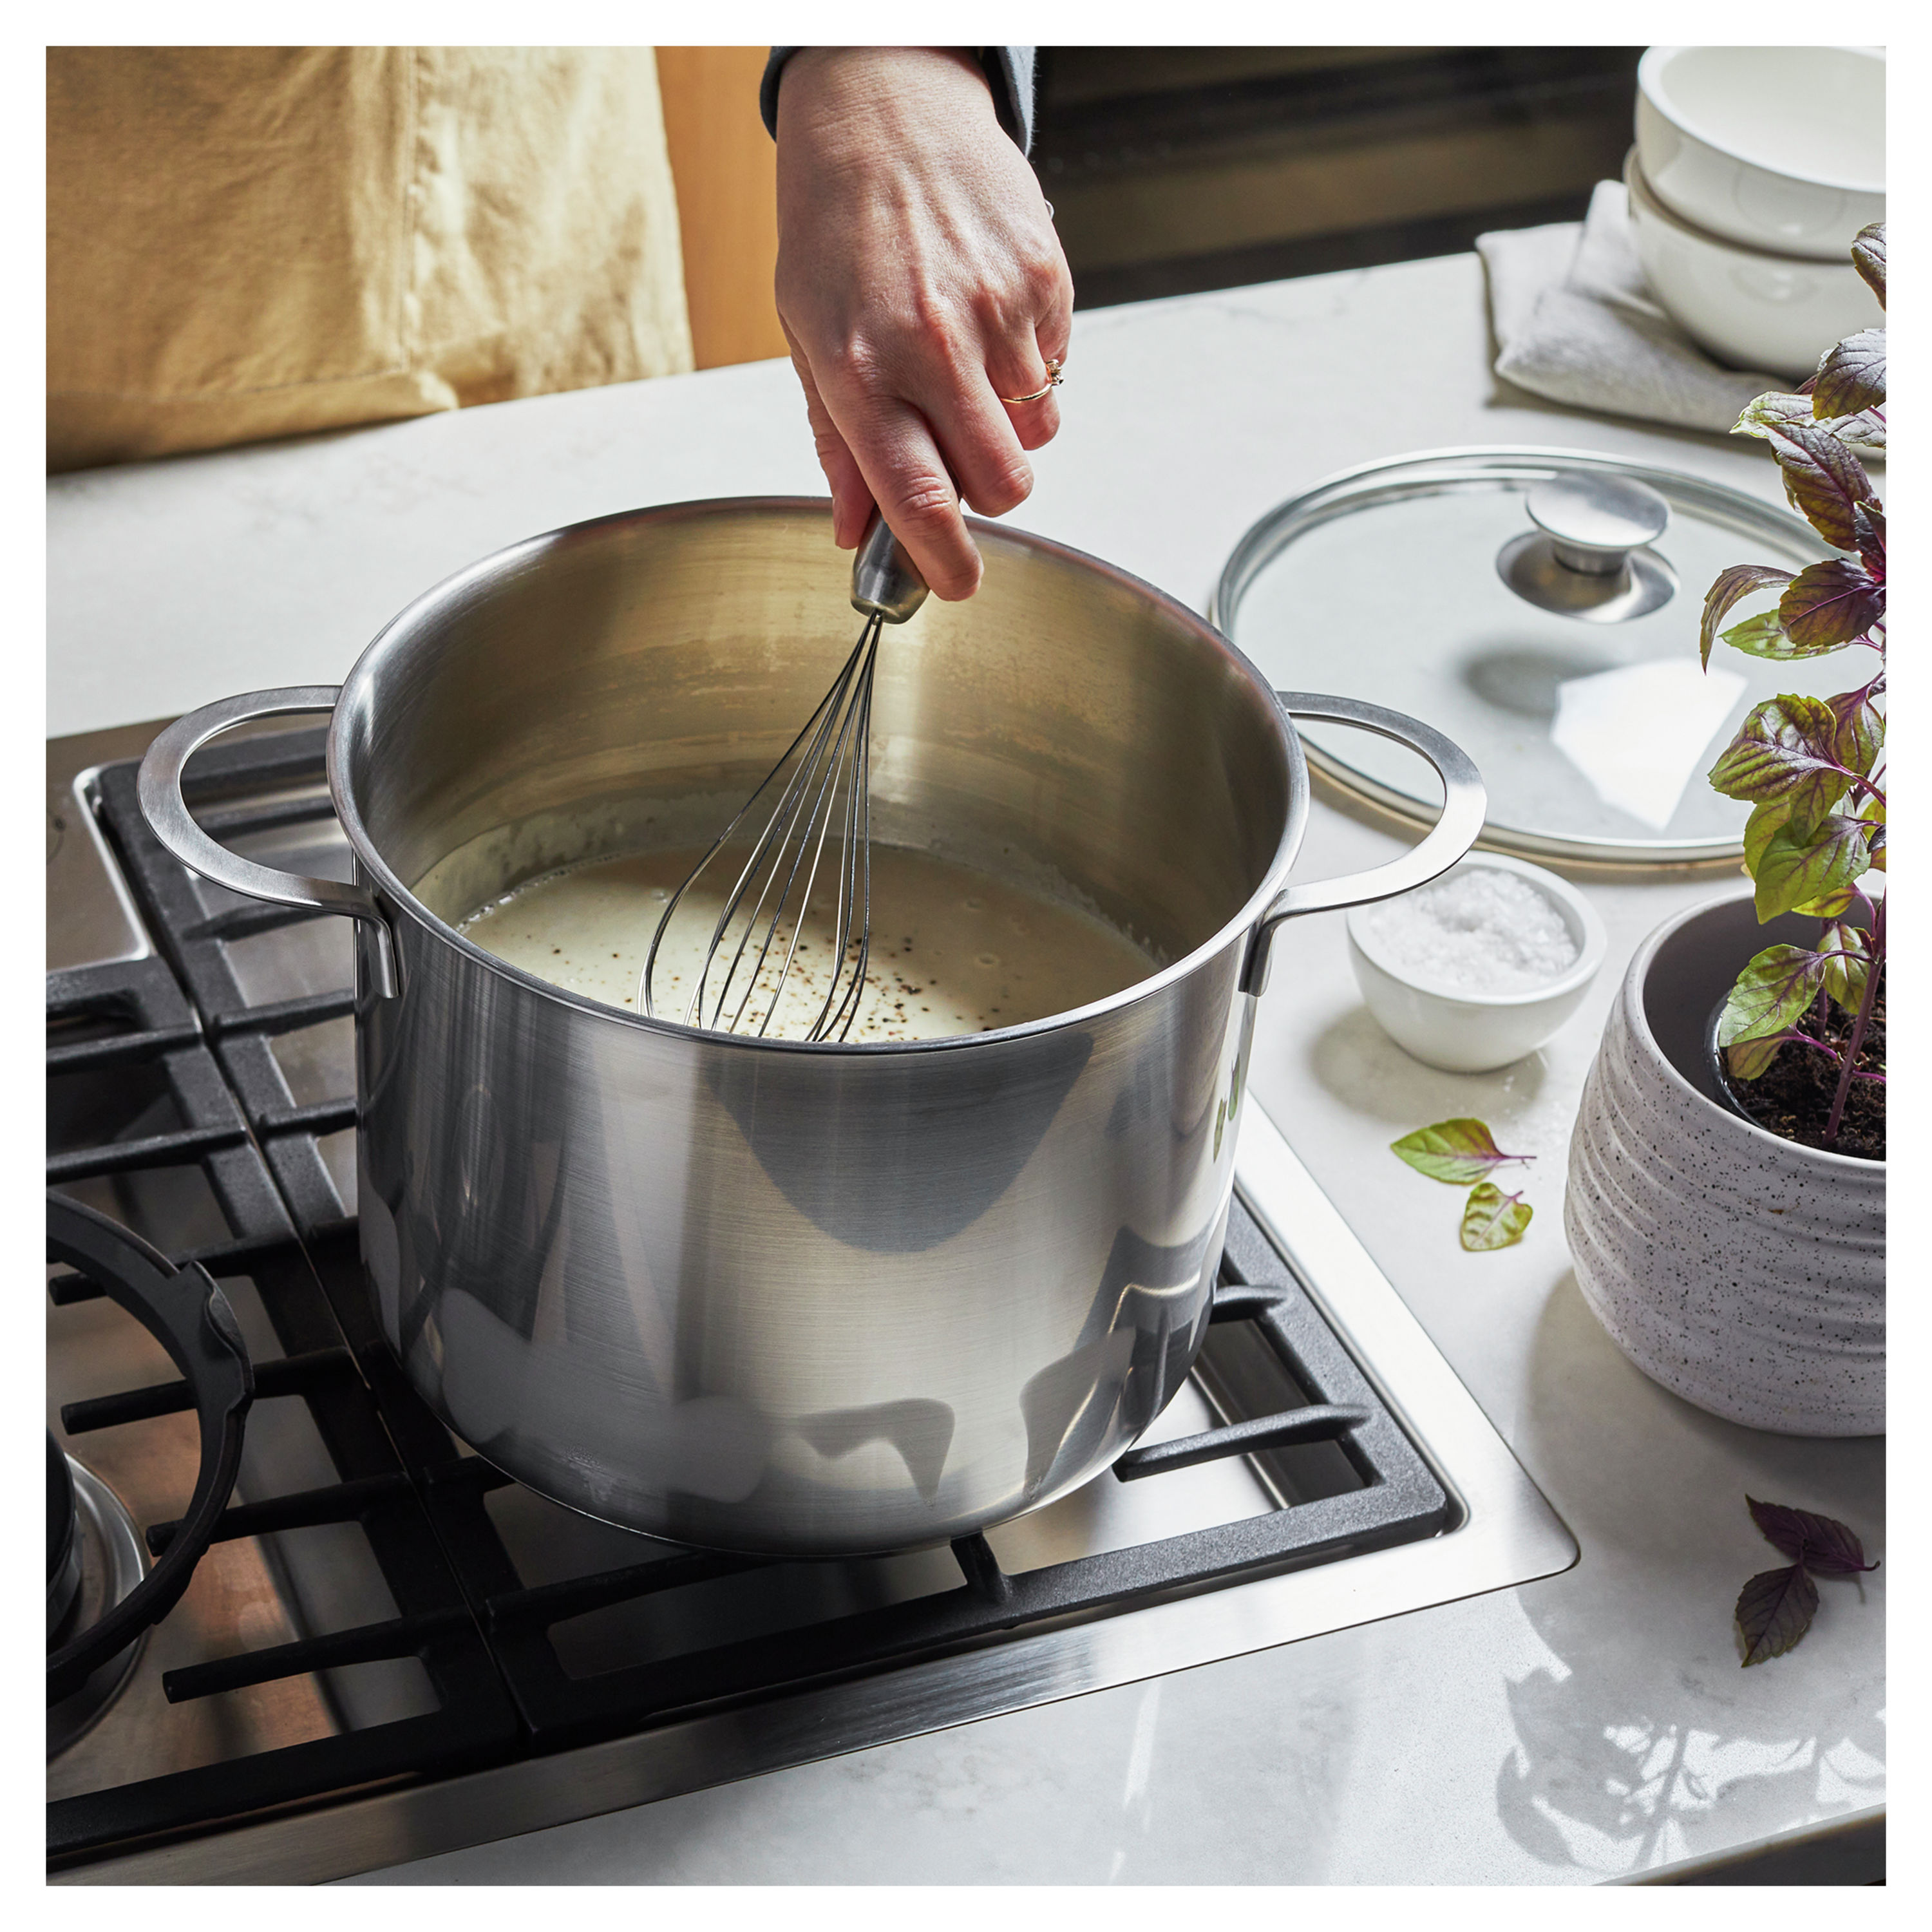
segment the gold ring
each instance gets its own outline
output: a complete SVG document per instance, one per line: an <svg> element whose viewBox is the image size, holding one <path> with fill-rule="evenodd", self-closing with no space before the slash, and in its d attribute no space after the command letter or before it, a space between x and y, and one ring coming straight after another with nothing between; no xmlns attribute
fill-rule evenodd
<svg viewBox="0 0 1932 1932"><path fill-rule="evenodd" d="M1049 358L1046 364L1047 382L1042 387L1031 394L1016 398L1002 398L1003 402L1015 405L1028 404L1042 399L1049 393L1052 388L1061 384L1063 364L1059 360Z"/></svg>

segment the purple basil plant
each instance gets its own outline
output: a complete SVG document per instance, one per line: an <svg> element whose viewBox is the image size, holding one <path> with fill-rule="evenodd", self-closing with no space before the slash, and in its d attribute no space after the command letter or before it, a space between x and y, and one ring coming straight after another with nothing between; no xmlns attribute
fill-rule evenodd
<svg viewBox="0 0 1932 1932"><path fill-rule="evenodd" d="M1855 688L1828 699L1782 694L1756 706L1708 774L1717 790L1753 806L1743 839L1760 923L1790 911L1816 916L1823 926L1815 946L1772 945L1750 960L1724 1004L1715 1036L1733 1082L1758 1081L1785 1052L1826 1055L1837 1073L1822 1145L1835 1146L1855 1081L1883 1082L1883 1072L1859 1066L1884 977L1886 934L1886 899L1859 884L1870 870L1885 871L1886 515L1857 452L1882 456L1885 449L1886 329L1862 330L1832 348L1798 392L1761 395L1745 410L1734 430L1769 442L1790 499L1839 555L1795 573L1754 564L1730 567L1712 585L1702 613L1700 646L1706 666L1715 639L1757 658L1786 662L1856 647L1871 675ZM1885 227L1874 224L1856 238L1852 260L1883 306L1886 284ZM1733 606L1775 585L1777 605L1718 632Z"/></svg>

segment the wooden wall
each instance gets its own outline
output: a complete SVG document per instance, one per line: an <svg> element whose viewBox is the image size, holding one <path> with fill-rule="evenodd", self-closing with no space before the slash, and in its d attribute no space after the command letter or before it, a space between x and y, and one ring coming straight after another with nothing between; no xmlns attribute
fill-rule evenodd
<svg viewBox="0 0 1932 1932"><path fill-rule="evenodd" d="M686 288L696 365L702 368L786 355L788 352L773 303L772 286L777 250L775 149L759 116L757 92L768 51L764 46L659 46L656 52L666 131L678 202Z"/></svg>

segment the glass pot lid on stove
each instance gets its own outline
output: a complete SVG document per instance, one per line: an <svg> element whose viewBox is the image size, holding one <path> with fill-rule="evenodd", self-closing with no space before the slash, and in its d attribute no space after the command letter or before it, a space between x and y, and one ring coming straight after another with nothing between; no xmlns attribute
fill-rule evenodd
<svg viewBox="0 0 1932 1932"><path fill-rule="evenodd" d="M1247 531L1223 569L1209 616L1279 688L1320 687L1372 700L1427 721L1466 748L1484 775L1490 800L1485 843L1531 855L1637 866L1738 856L1748 806L1712 790L1704 775L1751 707L1784 690L1825 696L1834 688L1828 662L1764 662L1721 649L1700 670L1697 633L1706 588L1727 565L1759 562L1794 571L1832 554L1798 516L1718 483L1587 452L1500 446L1427 452L1342 472L1273 510ZM1311 764L1348 791L1425 822L1439 809L1428 775L1399 749L1369 735L1298 724Z"/></svg>

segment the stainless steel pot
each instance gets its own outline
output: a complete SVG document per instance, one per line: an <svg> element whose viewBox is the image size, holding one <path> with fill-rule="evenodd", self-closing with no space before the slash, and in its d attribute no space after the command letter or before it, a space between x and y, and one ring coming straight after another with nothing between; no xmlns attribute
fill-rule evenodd
<svg viewBox="0 0 1932 1932"><path fill-rule="evenodd" d="M818 1046L712 1035L592 1003L508 967L460 936L451 922L518 878L669 824L693 790L741 794L779 752L851 641L846 571L819 502L746 499L657 508L564 529L493 555L428 593L374 640L342 687L266 692L208 706L162 734L142 767L141 804L158 836L191 868L238 892L356 920L359 1217L363 1256L382 1326L417 1390L463 1440L530 1486L591 1514L691 1545L795 1555L876 1552L952 1538L1042 1505L1100 1472L1142 1432L1184 1378L1204 1330L1228 1207L1255 1005L1283 920L1411 889L1453 864L1480 829L1484 797L1469 761L1429 728L1358 701L1276 694L1201 618L1135 578L1058 544L982 523L983 587L968 604L930 604L880 656L873 716L875 824L1070 884L1173 962L1107 1001L1007 1030L938 1042ZM355 884L277 874L215 845L186 812L182 772L196 747L244 719L329 707L328 783L358 869ZM1421 751L1444 777L1442 819L1400 860L1352 880L1289 886L1309 794L1290 711L1375 730Z"/></svg>

